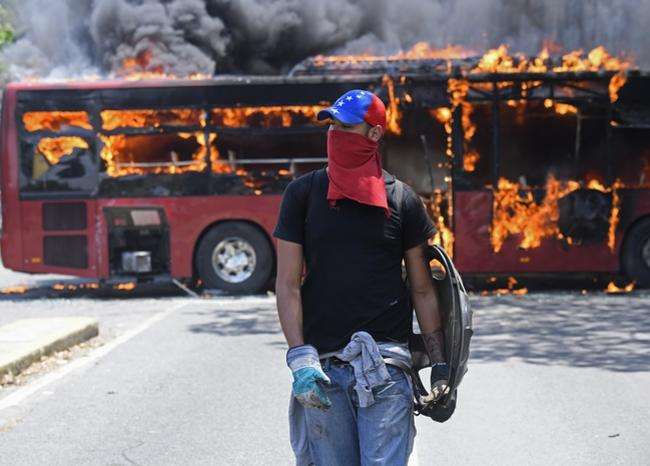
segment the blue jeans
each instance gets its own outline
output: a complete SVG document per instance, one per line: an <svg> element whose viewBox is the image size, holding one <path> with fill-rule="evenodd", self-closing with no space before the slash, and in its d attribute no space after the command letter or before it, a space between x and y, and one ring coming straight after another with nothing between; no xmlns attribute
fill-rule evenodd
<svg viewBox="0 0 650 466"><path fill-rule="evenodd" d="M373 389L375 404L365 408L359 408L357 395L354 390L355 380L352 366L332 358L328 358L322 361L322 368L332 382L332 386L325 386L325 391L333 406L328 410L306 409L309 448L313 459L317 466L360 466L381 465L401 466L407 465L416 431L414 421L412 387L403 370L391 365L386 365L392 381Z"/></svg>

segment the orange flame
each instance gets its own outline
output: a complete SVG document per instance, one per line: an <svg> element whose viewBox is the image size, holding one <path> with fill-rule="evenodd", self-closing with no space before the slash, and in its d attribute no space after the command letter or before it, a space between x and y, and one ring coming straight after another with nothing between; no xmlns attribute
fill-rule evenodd
<svg viewBox="0 0 650 466"><path fill-rule="evenodd" d="M88 149L89 147L88 143L83 139L79 137L57 137L55 138L42 138L37 145L37 150L44 155L48 162L52 165L57 164L63 156L71 154L75 148L84 149Z"/></svg>
<svg viewBox="0 0 650 466"><path fill-rule="evenodd" d="M626 285L622 288L620 288L612 281L611 281L605 290L606 293L611 294L629 293L629 292L633 291L635 285L634 281Z"/></svg>
<svg viewBox="0 0 650 466"><path fill-rule="evenodd" d="M510 235L521 234L522 236L519 246L524 249L539 247L542 239L553 236L557 237L560 233L557 224L559 216L558 203L559 198L580 187L578 182L563 183L557 180L553 176L549 176L546 185L546 194L541 204L537 204L530 189L525 189L517 183L514 183L503 178L499 178L498 187L494 192L493 207L493 220L490 233L493 250L499 253L505 239Z"/></svg>
<svg viewBox="0 0 650 466"><path fill-rule="evenodd" d="M118 77L128 80L159 79L179 79L180 77L170 73L166 72L162 65L153 66L152 63L153 54L151 50L145 49L133 57L128 57L122 60L121 68L116 73ZM182 78L187 79L210 79L210 75L196 73Z"/></svg>
<svg viewBox="0 0 650 466"><path fill-rule="evenodd" d="M27 286L23 285L19 285L15 286L11 286L2 288L0 291L1 294L23 294L27 292L29 288Z"/></svg>
<svg viewBox="0 0 650 466"><path fill-rule="evenodd" d="M452 110L447 107L438 107L440 108L431 109L430 114L439 122L443 125L445 130L446 136L446 155L451 158L453 157L453 140L452 133L453 117Z"/></svg>
<svg viewBox="0 0 650 466"><path fill-rule="evenodd" d="M436 244L442 246L449 255L453 256L454 236L452 230L448 225L443 210L443 205L446 200L451 207L450 196L446 193L438 189L435 189L432 197L427 204L437 231L430 241L431 244ZM450 219L450 213L448 210L447 215Z"/></svg>
<svg viewBox="0 0 650 466"><path fill-rule="evenodd" d="M615 251L616 237L616 229L620 220L620 207L621 201L618 191L624 185L618 178L613 184L611 189L612 193L612 207L609 220L608 241L608 247L613 252ZM597 189L596 187L591 189Z"/></svg>
<svg viewBox="0 0 650 466"><path fill-rule="evenodd" d="M507 288L500 288L495 290L493 293L499 296L510 294L515 295L524 295L528 293L528 289L525 287L515 289L515 285L519 283L514 277L510 276L507 282ZM490 277L489 282L493 283L496 281L496 277ZM487 292L484 293L487 294Z"/></svg>
<svg viewBox="0 0 650 466"><path fill-rule="evenodd" d="M465 101L466 96L470 86L466 80L449 79L448 88L452 103L452 108L444 107L437 108L430 111L431 115L439 122L443 124L447 137L447 142L446 155L450 157L454 157L453 150L453 140L452 136L453 120L453 116L456 108L461 106L461 122L463 130L464 145L463 149L463 167L465 171L471 172L475 170L477 162L480 158L479 152L470 146L477 128L470 118L473 112L473 106Z"/></svg>
<svg viewBox="0 0 650 466"><path fill-rule="evenodd" d="M33 112L27 112L23 115L22 119L26 130L31 132L45 130L54 131L58 131L68 126L86 129L93 129L87 113L83 111L35 111Z"/></svg>
<svg viewBox="0 0 650 466"><path fill-rule="evenodd" d="M627 75L623 72L619 72L612 77L609 84L608 89L610 97L610 101L613 103L617 101L619 96L619 90L624 86L627 81Z"/></svg>
<svg viewBox="0 0 650 466"><path fill-rule="evenodd" d="M476 52L458 45L452 45L442 48L436 48L425 42L418 42L408 50L389 55L357 54L359 55L317 55L314 59L315 66L322 66L328 63L334 63L338 62L345 63L357 63L361 61L371 62L376 61L406 60L429 59L441 59L446 60L467 58L476 55Z"/></svg>
<svg viewBox="0 0 650 466"><path fill-rule="evenodd" d="M120 283L114 286L113 288L118 290L127 291L131 291L136 288L136 283L134 282L129 282L125 283Z"/></svg>
<svg viewBox="0 0 650 466"><path fill-rule="evenodd" d="M103 123L102 128L105 130L114 130L118 128L127 127L137 128L169 126L204 126L203 110L193 109L178 109L156 110L142 109L144 110L105 110L100 112Z"/></svg>
<svg viewBox="0 0 650 466"><path fill-rule="evenodd" d="M400 126L402 115L400 108L399 109L400 100L395 94L394 83L391 77L384 75L382 83L386 86L388 92L389 104L388 108L386 110L387 130L393 134L397 135L401 135L402 131Z"/></svg>
<svg viewBox="0 0 650 466"><path fill-rule="evenodd" d="M578 110L575 106L568 104L553 101L552 99L544 99L544 106L547 108L553 108L556 113L560 115L574 114L578 114Z"/></svg>
<svg viewBox="0 0 650 466"><path fill-rule="evenodd" d="M480 157L478 151L474 150L463 153L463 169L468 172L472 172L476 170L476 165Z"/></svg>
<svg viewBox="0 0 650 466"><path fill-rule="evenodd" d="M507 236L518 234L522 235L519 247L523 249L529 249L539 247L543 239L553 237L566 240L568 244L572 244L572 239L563 237L558 226L559 215L558 200L581 187L581 183L573 180L563 182L550 175L547 180L545 188L546 193L544 198L540 204L535 202L531 189L503 178L499 178L498 187L494 192L493 207L493 219L490 232L491 242L494 252L499 252ZM612 206L610 214L607 246L614 252L616 237L616 228L619 222L620 210L620 197L616 191L624 185L618 180L610 188L606 188L597 180L593 179L585 184L588 189L596 189L603 192L612 192Z"/></svg>
<svg viewBox="0 0 650 466"><path fill-rule="evenodd" d="M263 127L289 127L296 124L317 123L315 120L317 113L325 107L322 106L260 106L256 107L245 107L223 108L212 109L211 116L212 123L219 126L236 127L254 126Z"/></svg>

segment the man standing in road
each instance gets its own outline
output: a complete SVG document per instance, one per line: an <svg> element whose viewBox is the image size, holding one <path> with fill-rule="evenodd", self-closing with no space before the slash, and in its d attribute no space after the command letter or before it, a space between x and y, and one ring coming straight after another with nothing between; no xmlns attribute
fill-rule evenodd
<svg viewBox="0 0 650 466"><path fill-rule="evenodd" d="M286 357L294 379L290 412L291 443L299 465L405 465L412 450L415 433L412 382L403 370L384 362L383 357L397 358L410 365L411 361L407 341L412 329L412 303L432 362L432 400L445 393L449 371L446 365L437 296L425 257L426 242L436 231L420 199L413 190L382 169L378 145L386 126L386 111L383 102L371 92L354 89L344 94L332 106L318 113L318 120L331 120L327 136L328 166L294 179L285 190L274 236L278 239L276 291L279 319L289 347ZM410 287L410 297L402 277L402 259L405 263ZM303 259L306 265L306 275L302 283Z"/></svg>

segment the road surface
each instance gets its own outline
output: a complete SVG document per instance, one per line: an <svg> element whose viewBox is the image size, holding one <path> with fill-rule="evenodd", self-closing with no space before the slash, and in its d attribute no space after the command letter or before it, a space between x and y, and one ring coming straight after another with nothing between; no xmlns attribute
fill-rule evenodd
<svg viewBox="0 0 650 466"><path fill-rule="evenodd" d="M76 283L60 277L35 278L1 271L0 288L27 282L29 293L0 295L0 325L24 317L83 315L96 317L100 324L100 336L83 349L53 360L34 372L0 388L0 465L291 465L287 422L290 376L284 362L286 346L276 317L274 296L192 298L167 288L137 294L118 292L108 297L84 290L55 290L52 285ZM595 291L584 295L579 292L533 293L522 296L473 296L476 328L469 371L460 389L458 409L450 421L440 424L418 417L415 451L410 464L425 465L619 464L650 465L650 292L611 296Z"/></svg>

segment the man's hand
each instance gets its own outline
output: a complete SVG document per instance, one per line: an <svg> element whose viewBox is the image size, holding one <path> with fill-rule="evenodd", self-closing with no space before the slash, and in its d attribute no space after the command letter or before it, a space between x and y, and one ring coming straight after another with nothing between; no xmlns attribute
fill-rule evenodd
<svg viewBox="0 0 650 466"><path fill-rule="evenodd" d="M438 400L449 392L448 382L449 378L449 366L445 363L436 363L432 365L431 374L431 393L425 397L421 397L420 402L424 404L432 403Z"/></svg>
<svg viewBox="0 0 650 466"><path fill-rule="evenodd" d="M330 380L322 370L318 356L317 350L311 345L301 345L289 349L286 356L288 365L292 371L294 380L292 388L294 396L304 407L325 410L331 407L331 403L324 391L322 387L323 384L331 384Z"/></svg>
<svg viewBox="0 0 650 466"><path fill-rule="evenodd" d="M428 396L422 397L421 402L425 404L431 403L436 401L449 392L448 382L450 375L449 367L445 361L444 340L443 330L439 329L432 332L422 333L422 338L427 352L432 365L431 376L431 391Z"/></svg>

